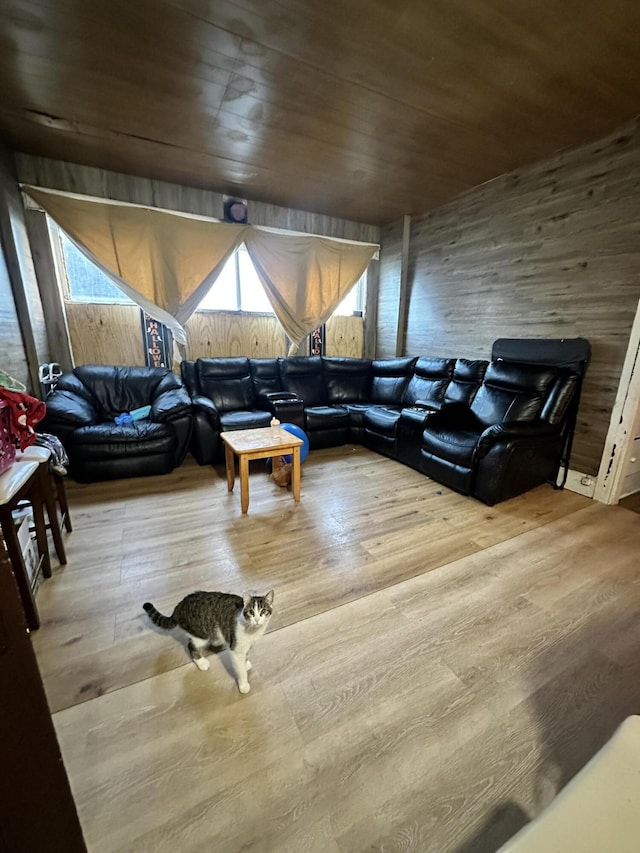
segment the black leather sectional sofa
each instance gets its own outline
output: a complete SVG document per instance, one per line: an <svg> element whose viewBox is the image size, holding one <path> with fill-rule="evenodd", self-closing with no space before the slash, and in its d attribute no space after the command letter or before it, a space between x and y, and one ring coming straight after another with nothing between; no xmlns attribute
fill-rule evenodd
<svg viewBox="0 0 640 853"><path fill-rule="evenodd" d="M189 446L200 465L222 462L221 431L268 426L273 416L305 429L311 450L357 442L418 470L439 483L492 505L546 482L555 483L562 463L567 471L581 379L589 359L589 343L580 338L572 341L521 341L505 339L494 344L491 361L428 357L408 357L376 360L328 357L261 358L205 358L181 363L182 379L165 368L83 366L60 378L56 390L46 398L47 414L40 427L60 437L70 456L72 477L83 482L168 472L181 463ZM120 413L150 405L148 419L118 426L113 419Z"/></svg>
<svg viewBox="0 0 640 853"><path fill-rule="evenodd" d="M582 368L573 364L548 364L496 358L490 361L425 357L378 360L319 357L255 359L237 357L184 361L181 374L193 401L194 419L192 450L200 465L222 461L220 431L267 426L274 415L284 422L296 423L306 431L311 450L352 442L359 443L420 471L443 485L492 505L546 482L555 482L561 462L568 464L566 449L577 406Z"/></svg>

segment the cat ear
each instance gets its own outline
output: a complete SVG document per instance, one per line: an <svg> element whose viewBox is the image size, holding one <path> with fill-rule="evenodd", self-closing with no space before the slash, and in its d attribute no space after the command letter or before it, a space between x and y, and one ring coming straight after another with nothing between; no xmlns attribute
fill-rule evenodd
<svg viewBox="0 0 640 853"><path fill-rule="evenodd" d="M270 607L273 604L274 596L274 590L272 589L264 596L265 600Z"/></svg>
<svg viewBox="0 0 640 853"><path fill-rule="evenodd" d="M245 607L247 607L251 601L253 597L250 593L245 591L242 595L244 606Z"/></svg>

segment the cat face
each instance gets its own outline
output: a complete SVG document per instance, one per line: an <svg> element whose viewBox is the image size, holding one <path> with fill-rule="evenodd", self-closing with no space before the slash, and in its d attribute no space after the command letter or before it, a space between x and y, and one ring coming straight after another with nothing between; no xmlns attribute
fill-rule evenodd
<svg viewBox="0 0 640 853"><path fill-rule="evenodd" d="M243 595L244 601L243 616L248 625L253 628L257 628L265 625L271 616L273 608L274 590L270 590L265 596L254 596L247 594Z"/></svg>

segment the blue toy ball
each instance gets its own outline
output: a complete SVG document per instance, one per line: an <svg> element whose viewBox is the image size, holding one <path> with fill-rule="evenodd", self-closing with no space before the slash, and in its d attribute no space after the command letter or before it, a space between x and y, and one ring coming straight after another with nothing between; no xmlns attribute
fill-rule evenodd
<svg viewBox="0 0 640 853"><path fill-rule="evenodd" d="M303 463L308 455L309 449L309 441L305 432L297 425L290 423L280 423L281 428L303 440L303 444L300 448L300 462ZM283 457L287 463L291 463L292 456L288 454Z"/></svg>
<svg viewBox="0 0 640 853"><path fill-rule="evenodd" d="M303 463L308 455L309 449L309 441L305 432L297 425L290 423L281 423L280 427L298 438L302 439L303 443L300 448L300 462ZM287 463L289 463L293 460L290 454L282 455L282 459ZM267 461L267 467L270 472L272 465L270 457Z"/></svg>

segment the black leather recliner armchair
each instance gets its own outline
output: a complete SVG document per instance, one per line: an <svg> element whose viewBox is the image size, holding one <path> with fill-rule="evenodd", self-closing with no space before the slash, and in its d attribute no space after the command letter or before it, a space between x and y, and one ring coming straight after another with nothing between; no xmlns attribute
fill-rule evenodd
<svg viewBox="0 0 640 853"><path fill-rule="evenodd" d="M568 407L576 392L578 378L575 373L558 367L499 361L491 361L487 367L484 379L470 403L458 402L448 403L427 419L422 438L420 470L437 481L464 494L471 494L490 506L556 477L563 441L563 429Z"/></svg>
<svg viewBox="0 0 640 853"><path fill-rule="evenodd" d="M39 428L60 438L70 458L70 475L80 483L166 473L182 463L188 449L192 431L192 406L190 397L179 377L167 368L86 365L74 369L72 373L61 376L54 391L46 398L46 414ZM144 407L151 406L149 417L129 424L117 425L114 420L117 415Z"/></svg>

